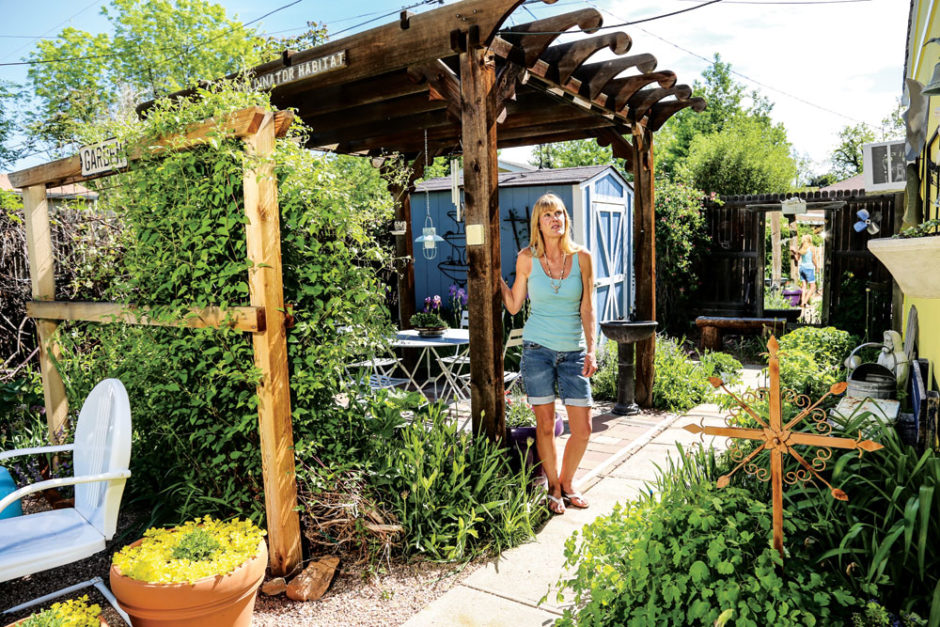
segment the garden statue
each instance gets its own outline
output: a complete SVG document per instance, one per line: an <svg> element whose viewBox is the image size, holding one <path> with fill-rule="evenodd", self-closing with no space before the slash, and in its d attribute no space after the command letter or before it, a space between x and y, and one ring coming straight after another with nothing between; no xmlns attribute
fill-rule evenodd
<svg viewBox="0 0 940 627"><path fill-rule="evenodd" d="M884 341L883 346L876 362L891 371L896 377L898 389L902 389L906 384L910 369L910 361L908 356L905 351L901 336L897 331L889 330L884 332Z"/></svg>

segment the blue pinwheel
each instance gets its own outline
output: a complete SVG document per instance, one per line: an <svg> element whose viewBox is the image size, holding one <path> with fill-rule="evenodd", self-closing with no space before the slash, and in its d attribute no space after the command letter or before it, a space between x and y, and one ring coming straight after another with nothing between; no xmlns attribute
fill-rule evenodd
<svg viewBox="0 0 940 627"><path fill-rule="evenodd" d="M854 229L856 232L860 232L866 229L869 234L874 235L880 231L880 228L875 220L878 219L872 217L867 210L862 209L857 212L857 215L859 221L854 224Z"/></svg>

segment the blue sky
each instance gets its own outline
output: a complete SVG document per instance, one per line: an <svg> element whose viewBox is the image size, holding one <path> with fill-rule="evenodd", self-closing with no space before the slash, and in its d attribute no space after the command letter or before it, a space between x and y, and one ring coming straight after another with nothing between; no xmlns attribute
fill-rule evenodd
<svg viewBox="0 0 940 627"><path fill-rule="evenodd" d="M751 89L758 89L775 104L773 117L786 125L793 146L816 164L816 171L828 170L827 157L837 142L837 133L844 125L865 122L877 125L901 93L908 0L866 0L855 2L824 0L728 0L672 17L620 28L633 37L633 52L651 52L659 59L659 68L675 70L681 82L691 84L708 65L708 60L717 52L739 73L735 78ZM36 41L19 37L53 37L67 25L91 32L107 31L109 24L99 11L108 0L34 0L30 2L1 1L5 23L0 29L0 63L21 61ZM263 19L257 26L263 32L283 36L301 32L307 20L325 22L332 33L356 26L341 36L393 21L403 3L390 0L302 1ZM553 5L529 2L514 12L513 21L524 21L593 6L602 11L606 25L618 24L695 6L700 0L560 0ZM262 3L245 0L220 0L229 13L246 23L292 1L284 0ZM0 78L23 83L26 75L25 66L0 66ZM518 160L526 158L523 150L508 155ZM379 16L376 22L360 25Z"/></svg>

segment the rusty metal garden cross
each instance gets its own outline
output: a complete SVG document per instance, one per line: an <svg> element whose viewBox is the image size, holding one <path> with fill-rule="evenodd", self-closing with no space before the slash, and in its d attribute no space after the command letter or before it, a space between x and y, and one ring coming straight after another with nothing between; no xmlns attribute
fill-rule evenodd
<svg viewBox="0 0 940 627"><path fill-rule="evenodd" d="M773 543L783 559L783 483L808 482L815 478L828 487L833 497L845 501L849 498L841 489L835 488L820 474L832 454L830 448L859 449L859 455L880 449L883 445L870 440L854 439L831 436L832 427L826 420L825 412L818 408L822 401L830 395L838 395L845 391L847 384L843 382L832 385L828 392L810 406L808 397L795 394L792 390L787 390L787 398L803 409L793 418L783 425L778 349L779 344L773 335L768 342L769 356L769 421L765 421L758 412L725 387L723 381L716 377L709 379L713 386L723 388L742 409L758 423L761 428L728 427L716 427L693 424L685 426L685 430L698 434L714 435L737 439L760 441L760 445L745 456L741 453L735 456L736 442L732 448L732 459L740 460L735 468L718 479L717 485L720 489L729 485L731 476L741 468L765 482L768 478L767 470L756 466L751 462L762 450L769 450L771 459L769 477L772 483L773 527ZM786 453L790 455L804 468L796 472L783 473L783 457ZM794 449L795 445L819 447L813 461L809 462ZM812 419L812 425L816 433L802 432L793 430L809 415ZM767 390L763 388L755 394L756 399L765 397Z"/></svg>

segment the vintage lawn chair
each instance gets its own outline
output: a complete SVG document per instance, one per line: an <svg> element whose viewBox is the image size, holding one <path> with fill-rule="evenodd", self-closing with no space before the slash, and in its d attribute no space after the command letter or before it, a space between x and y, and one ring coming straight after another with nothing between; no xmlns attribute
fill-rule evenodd
<svg viewBox="0 0 940 627"><path fill-rule="evenodd" d="M0 520L0 582L6 581L85 559L105 549L105 543L114 536L122 496L126 481L130 474L129 466L131 447L131 416L128 395L122 383L116 379L106 379L95 387L84 402L78 420L73 444L21 449L0 453L0 462L17 456L72 451L74 476L42 481L17 490L0 500L0 511L24 496L47 489L75 485L74 507L41 512ZM99 576L88 581L7 610L2 613L11 614L85 587L95 586L130 624Z"/></svg>

